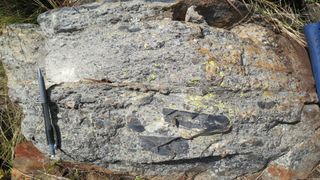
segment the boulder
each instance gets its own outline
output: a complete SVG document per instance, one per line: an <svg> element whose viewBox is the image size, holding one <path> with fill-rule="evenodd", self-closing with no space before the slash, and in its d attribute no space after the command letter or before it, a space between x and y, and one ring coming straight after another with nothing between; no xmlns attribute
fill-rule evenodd
<svg viewBox="0 0 320 180"><path fill-rule="evenodd" d="M159 179L216 179L231 179L261 172L261 178L277 178L280 170L288 172L293 178L305 178L320 160L319 131L320 124L318 120L320 114L308 55L304 48L293 40L256 24L247 24L239 25L229 30L219 28L208 22L199 24L178 19L173 15L179 6L170 1L158 1L135 1L94 3L73 8L64 8L44 13L38 19L39 25L13 25L6 28L0 38L0 55L6 69L11 99L22 107L25 116L22 123L22 133L43 153L48 154L41 107L38 101L39 95L36 74L38 66L44 70L51 102L52 118L58 129L59 144L58 157L64 160L78 162L89 163L115 171L128 172L148 178ZM197 14L207 18L196 8L192 8Z"/></svg>

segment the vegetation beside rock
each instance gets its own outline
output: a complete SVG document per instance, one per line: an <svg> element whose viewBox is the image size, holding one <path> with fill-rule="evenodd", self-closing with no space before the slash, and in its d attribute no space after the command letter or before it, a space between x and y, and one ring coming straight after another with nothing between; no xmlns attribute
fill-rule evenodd
<svg viewBox="0 0 320 180"><path fill-rule="evenodd" d="M17 23L36 23L37 16L41 13L46 11L52 9L68 6L74 6L82 3L83 0L2 0L0 3L0 25L3 25Z"/></svg>
<svg viewBox="0 0 320 180"><path fill-rule="evenodd" d="M251 11L257 16L253 16L253 18L261 18L265 24L273 29L274 31L283 33L289 36L294 39L302 45L306 45L305 42L303 32L303 27L306 23L310 22L306 12L305 4L301 1L292 1L287 2L281 0L277 2L266 0L247 0L248 4L250 4Z"/></svg>
<svg viewBox="0 0 320 180"><path fill-rule="evenodd" d="M20 124L22 117L22 113L18 106L11 102L8 97L7 80L1 61L0 62L0 180L2 175L5 177L9 175L11 166L12 168L12 163L14 156L14 147L24 139L21 133L20 128Z"/></svg>
<svg viewBox="0 0 320 180"><path fill-rule="evenodd" d="M246 3L247 7L250 11L250 13L238 23L242 23L248 20L254 18L254 21L259 21L258 19L262 20L263 24L272 28L276 31L284 33L298 41L300 44L305 45L304 37L302 31L304 24L310 22L310 16L308 16L308 11L307 4L314 4L319 7L319 0L305 1L300 0L298 1L272 0L242 0L242 2ZM0 25L19 23L36 23L36 19L39 14L45 11L52 9L63 7L77 6L86 2L85 0L3 0L0 4ZM227 1L233 6L234 1ZM248 18L249 14L254 15Z"/></svg>

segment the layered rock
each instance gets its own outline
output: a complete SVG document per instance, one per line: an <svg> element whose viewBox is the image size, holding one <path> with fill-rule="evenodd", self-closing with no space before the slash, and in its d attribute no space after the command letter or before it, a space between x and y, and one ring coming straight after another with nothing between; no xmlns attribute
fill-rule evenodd
<svg viewBox="0 0 320 180"><path fill-rule="evenodd" d="M49 149L46 145L41 107L37 101L38 91L36 76L37 67L43 68L46 74L48 89L52 103L52 116L59 130L60 150L57 155L65 160L95 164L112 170L129 172L149 177L185 177L199 179L223 178L228 179L263 171L263 177L277 177L273 173L281 168L290 173L291 177L304 178L318 162L320 154L318 141L319 111L311 69L306 51L294 41L258 25L252 24L239 25L229 30L212 27L205 17L201 18L204 22L193 21L189 22L178 21L175 14L180 6L169 2L144 1L94 3L76 8L65 8L42 14L38 20L41 26L19 25L8 27L1 38L1 57L7 70L11 98L23 108L25 116L22 127L23 134L42 152L47 153ZM199 10L200 5L192 11L199 11L195 16L205 16ZM229 27L236 22L223 23Z"/></svg>

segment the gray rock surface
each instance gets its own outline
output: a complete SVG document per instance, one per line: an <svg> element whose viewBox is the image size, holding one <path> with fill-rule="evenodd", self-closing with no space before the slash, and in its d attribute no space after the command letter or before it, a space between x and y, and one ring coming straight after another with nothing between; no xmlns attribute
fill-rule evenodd
<svg viewBox="0 0 320 180"><path fill-rule="evenodd" d="M280 166L293 173L295 177L303 177L316 165L320 158L319 142L315 140L319 135L319 108L315 104L318 100L315 93L314 83L306 51L295 42L258 25L252 24L241 25L229 30L189 22L173 21L171 3L156 1L130 1L121 3L117 2L94 3L75 8L64 8L42 14L39 18L40 27L29 25L16 25L8 27L0 38L0 54L9 79L10 97L22 107L25 115L22 125L23 135L30 140L44 153L48 152L45 138L41 107L38 101L38 90L36 76L37 67L44 68L47 81L47 85L52 103L52 116L60 131L61 149L58 154L62 159L96 164L116 171L124 171L142 175L147 177L211 179L229 179L262 171L267 179L274 174L264 171L269 165Z"/></svg>

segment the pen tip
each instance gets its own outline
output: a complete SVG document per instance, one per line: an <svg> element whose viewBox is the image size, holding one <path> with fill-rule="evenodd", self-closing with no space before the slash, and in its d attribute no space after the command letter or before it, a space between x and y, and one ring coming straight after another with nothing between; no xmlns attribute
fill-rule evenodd
<svg viewBox="0 0 320 180"><path fill-rule="evenodd" d="M37 71L38 80L39 78L42 79L43 77L43 76L42 72L40 68L38 68L38 73Z"/></svg>

